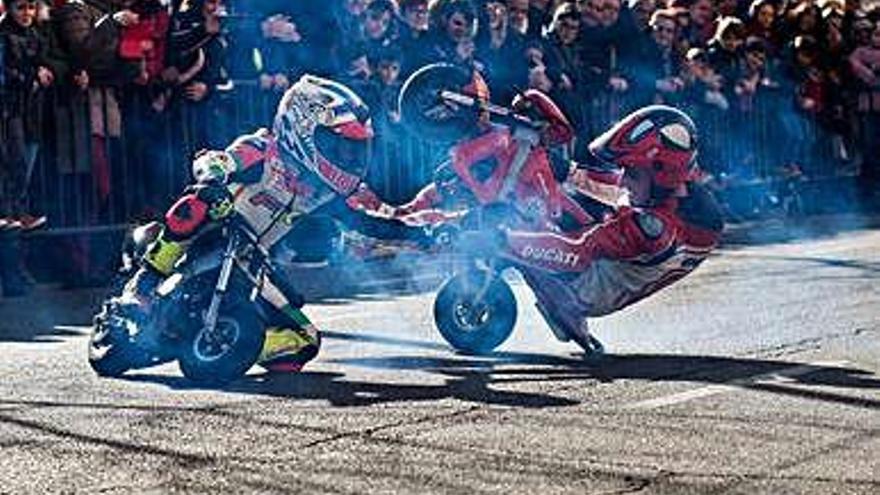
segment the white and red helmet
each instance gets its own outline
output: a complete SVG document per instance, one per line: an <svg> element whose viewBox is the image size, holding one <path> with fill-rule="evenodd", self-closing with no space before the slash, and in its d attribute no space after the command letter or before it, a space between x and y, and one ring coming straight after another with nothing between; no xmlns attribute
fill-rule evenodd
<svg viewBox="0 0 880 495"><path fill-rule="evenodd" d="M589 151L593 158L605 164L622 168L639 168L650 171L656 186L673 190L688 182L696 165L697 147L697 131L692 119L683 112L675 108L662 105L652 105L633 112L589 144Z"/></svg>
<svg viewBox="0 0 880 495"><path fill-rule="evenodd" d="M310 75L304 75L285 92L278 106L274 120L273 131L282 159L298 162L310 170L320 175L327 166L358 177L365 175L369 161L370 146L373 136L369 108L355 92L341 83Z"/></svg>

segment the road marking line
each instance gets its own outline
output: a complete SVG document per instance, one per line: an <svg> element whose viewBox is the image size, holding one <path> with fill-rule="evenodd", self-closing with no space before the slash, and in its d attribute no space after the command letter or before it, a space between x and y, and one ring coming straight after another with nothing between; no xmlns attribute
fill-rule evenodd
<svg viewBox="0 0 880 495"><path fill-rule="evenodd" d="M641 410L652 409L674 405L693 400L712 396L727 392L738 390L744 385L761 381L773 382L792 378L798 376L820 371L824 368L841 367L848 365L848 361L823 361L794 366L776 371L757 375L746 378L732 380L723 384L711 385L661 397L640 401L627 405L624 409L637 409Z"/></svg>

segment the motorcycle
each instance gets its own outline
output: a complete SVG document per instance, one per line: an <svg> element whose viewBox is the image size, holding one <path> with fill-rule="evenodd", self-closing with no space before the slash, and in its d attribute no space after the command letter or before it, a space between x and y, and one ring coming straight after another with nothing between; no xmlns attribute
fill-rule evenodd
<svg viewBox="0 0 880 495"><path fill-rule="evenodd" d="M497 105L481 103L474 97L448 89L456 78L461 79L460 70L446 64L434 64L418 69L403 85L399 98L402 121L427 139L448 143L463 135L468 121L473 122L475 109L488 112L494 121L507 124L516 151L498 156L492 169L487 171L484 160L473 163L467 160L446 162L439 167L438 174L454 180L468 193L469 205L460 226L459 238L479 238L479 233L495 229L499 224L510 221L563 231L596 222L596 211L608 208L589 197L574 198L570 191L565 191L554 173L548 154L541 144L540 133L548 122ZM478 355L490 353L509 338L517 320L517 303L512 290L502 275L505 270L518 268L510 261L478 250L458 249L462 262L456 272L443 283L434 301L433 316L440 335L457 351ZM547 311L541 312L553 332L561 340L576 339L582 347L597 354L603 351L601 343L594 339L584 340L561 329ZM452 242L459 245L472 243Z"/></svg>
<svg viewBox="0 0 880 495"><path fill-rule="evenodd" d="M105 300L100 311L95 317L88 347L88 361L99 376L117 377L129 370L147 367L177 360L184 376L198 383L219 384L231 381L243 375L257 360L264 344L264 326L260 317L263 302L252 300L251 294L275 269L268 252L257 242L257 236L236 214L198 238L174 270L158 287L147 311L135 310L122 283L116 283L113 294ZM161 226L155 222L136 229L119 282L130 280L138 270L138 261L143 252L161 231Z"/></svg>

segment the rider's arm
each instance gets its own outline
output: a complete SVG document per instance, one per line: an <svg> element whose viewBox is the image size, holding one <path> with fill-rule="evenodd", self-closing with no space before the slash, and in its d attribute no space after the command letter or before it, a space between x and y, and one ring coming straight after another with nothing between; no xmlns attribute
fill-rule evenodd
<svg viewBox="0 0 880 495"><path fill-rule="evenodd" d="M648 261L674 247L675 243L675 231L660 217L653 213L623 208L610 219L603 223L579 234L571 235L543 232L508 231L505 236L504 250L507 255L524 263L538 268L562 272L582 272L594 261L601 258L636 261Z"/></svg>

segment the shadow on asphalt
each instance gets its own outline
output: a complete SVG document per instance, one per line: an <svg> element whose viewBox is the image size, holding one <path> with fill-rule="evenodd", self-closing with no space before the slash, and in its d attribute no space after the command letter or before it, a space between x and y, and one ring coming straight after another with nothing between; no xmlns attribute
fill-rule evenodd
<svg viewBox="0 0 880 495"><path fill-rule="evenodd" d="M511 390L507 385L542 383L561 385L567 389L579 384L586 386L623 380L655 382L688 382L700 384L721 384L789 396L870 409L880 409L880 399L835 393L823 387L834 387L855 390L880 390L880 380L870 372L854 368L776 360L727 357L649 354L609 355L597 360L528 353L505 352L483 357L457 355L442 357L400 355L396 356L337 359L328 362L356 367L404 371L418 371L446 377L443 384L407 384L373 381L349 380L344 373L308 372L291 375L250 375L223 388L224 391L305 400L325 400L335 407L366 406L385 403L431 401L454 399L472 403L528 408L572 406L581 403L574 399L538 391ZM133 381L155 383L174 389L198 389L183 377L149 374L133 374L123 378ZM775 380L776 375L784 376L786 380ZM799 373L788 374L796 366Z"/></svg>

